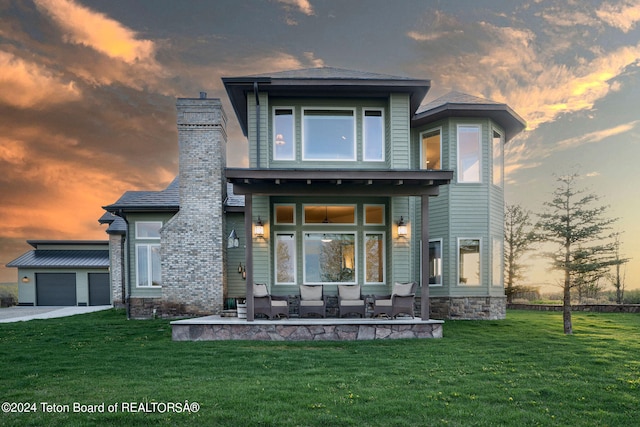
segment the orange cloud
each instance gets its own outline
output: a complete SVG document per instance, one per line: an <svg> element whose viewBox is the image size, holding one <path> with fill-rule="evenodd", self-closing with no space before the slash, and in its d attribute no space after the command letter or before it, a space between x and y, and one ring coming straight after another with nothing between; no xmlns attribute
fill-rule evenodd
<svg viewBox="0 0 640 427"><path fill-rule="evenodd" d="M49 15L65 32L65 41L86 46L91 48L114 59L118 59L130 64L141 62L154 61L155 45L151 40L138 40L136 32L132 31L116 21L100 13L91 10L70 0L34 0L37 7Z"/></svg>
<svg viewBox="0 0 640 427"><path fill-rule="evenodd" d="M286 5L286 7L292 6L298 9L302 13L308 16L311 16L315 14L312 6L308 0L277 0L279 2Z"/></svg>
<svg viewBox="0 0 640 427"><path fill-rule="evenodd" d="M605 3L596 11L596 15L603 21L609 25L619 29L626 33L632 30L640 20L640 5L636 2L627 1L620 4L615 4Z"/></svg>
<svg viewBox="0 0 640 427"><path fill-rule="evenodd" d="M37 64L17 57L11 53L0 51L0 102L20 108L29 108L78 100L82 96L81 92L73 82L65 82L58 76L46 68Z"/></svg>

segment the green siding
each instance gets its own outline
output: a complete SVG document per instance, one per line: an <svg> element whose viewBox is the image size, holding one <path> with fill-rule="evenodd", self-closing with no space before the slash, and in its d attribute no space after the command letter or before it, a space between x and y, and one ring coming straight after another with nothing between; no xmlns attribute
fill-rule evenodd
<svg viewBox="0 0 640 427"><path fill-rule="evenodd" d="M247 242L245 232L244 217L244 213L226 213L226 223L225 238L227 238L233 229L239 237L239 247L235 248L227 248L227 288L226 297L236 298L246 296L246 280L242 280L242 275L237 271L240 264L246 267L245 256L245 247ZM226 240L223 242L226 244Z"/></svg>
<svg viewBox="0 0 640 427"><path fill-rule="evenodd" d="M392 138L391 145L392 150L390 167L393 169L409 169L411 165L410 140L410 115L409 96L404 94L391 94L390 99L391 110L390 119L390 126Z"/></svg>

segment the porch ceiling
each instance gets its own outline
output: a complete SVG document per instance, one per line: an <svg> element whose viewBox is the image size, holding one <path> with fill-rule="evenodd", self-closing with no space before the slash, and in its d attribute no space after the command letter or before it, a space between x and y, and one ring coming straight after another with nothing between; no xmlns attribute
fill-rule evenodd
<svg viewBox="0 0 640 427"><path fill-rule="evenodd" d="M227 181L233 184L234 194L273 195L355 195L410 196L437 195L439 191L439 186L449 184L453 177L453 171L433 170L360 170L326 169L317 170L301 169L270 169L226 168L226 175Z"/></svg>

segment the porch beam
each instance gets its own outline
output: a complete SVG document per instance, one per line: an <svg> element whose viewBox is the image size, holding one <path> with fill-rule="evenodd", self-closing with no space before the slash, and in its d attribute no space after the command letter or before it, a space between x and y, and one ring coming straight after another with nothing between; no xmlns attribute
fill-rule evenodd
<svg viewBox="0 0 640 427"><path fill-rule="evenodd" d="M429 201L429 196L421 196L421 255L420 259L421 279L421 318L424 320L429 320L430 316L429 283Z"/></svg>
<svg viewBox="0 0 640 427"><path fill-rule="evenodd" d="M244 216L245 224L245 240L246 238L245 255L246 285L247 322L254 322L253 280L253 238L252 203L252 195L248 193L245 197L245 212Z"/></svg>
<svg viewBox="0 0 640 427"><path fill-rule="evenodd" d="M277 195L308 196L312 190L313 195L329 195L338 196L343 195L384 196L435 196L439 194L439 187L417 184L394 185L395 184L379 185L365 183L361 184L347 183L343 179L340 186L333 183L314 182L310 189L310 184L306 184L294 182L281 183L280 186L274 183L262 182L257 182L249 184L233 182L234 194L239 195Z"/></svg>

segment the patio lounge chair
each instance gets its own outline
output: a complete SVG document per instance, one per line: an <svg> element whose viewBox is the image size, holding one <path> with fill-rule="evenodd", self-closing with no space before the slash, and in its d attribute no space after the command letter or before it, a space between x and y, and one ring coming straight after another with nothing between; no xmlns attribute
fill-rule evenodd
<svg viewBox="0 0 640 427"><path fill-rule="evenodd" d="M261 314L265 315L270 319L277 317L289 317L288 297L284 296L274 296L269 294L266 284L254 284L253 287L254 309L254 315Z"/></svg>
<svg viewBox="0 0 640 427"><path fill-rule="evenodd" d="M383 296L374 296L374 317L383 314L393 318L400 314L407 314L414 318L414 308L415 294L417 287L417 282L399 283L395 282L393 287L392 294Z"/></svg>
<svg viewBox="0 0 640 427"><path fill-rule="evenodd" d="M300 317L309 314L317 314L324 318L326 310L326 296L323 295L323 285L300 285L300 298L299 313Z"/></svg>
<svg viewBox="0 0 640 427"><path fill-rule="evenodd" d="M365 316L365 302L361 295L361 285L338 285L338 301L340 317L344 317L348 314L352 313L359 314L363 319Z"/></svg>

